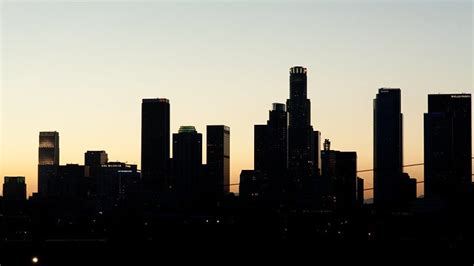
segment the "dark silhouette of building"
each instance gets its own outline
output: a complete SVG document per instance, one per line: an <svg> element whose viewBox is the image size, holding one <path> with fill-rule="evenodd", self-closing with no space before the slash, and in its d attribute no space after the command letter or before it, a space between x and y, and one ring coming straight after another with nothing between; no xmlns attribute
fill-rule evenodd
<svg viewBox="0 0 474 266"><path fill-rule="evenodd" d="M86 168L84 165L72 164L63 165L57 166L57 170L56 174L49 179L48 188L49 188L48 195L49 198L60 199L74 199L72 200L85 199L87 196L87 191L88 185L86 177Z"/></svg>
<svg viewBox="0 0 474 266"><path fill-rule="evenodd" d="M240 175L239 190L239 197L245 200L251 200L253 201L261 199L263 193L265 193L263 186L263 180L261 175L261 171L257 170L242 170Z"/></svg>
<svg viewBox="0 0 474 266"><path fill-rule="evenodd" d="M261 189L266 191L260 191L260 196L266 196L273 200L281 199L282 193L285 188L286 180L285 182L288 159L287 140L288 124L288 118L285 105L280 103L274 103L272 110L269 111L269 119L265 125L255 125L254 140L254 164L255 170L259 172L258 177L261 178L260 182Z"/></svg>
<svg viewBox="0 0 474 266"><path fill-rule="evenodd" d="M39 151L38 174L38 189L39 195L43 197L47 197L49 192L49 188L48 186L50 179L56 175L57 167L59 164L59 133L55 131L49 132L40 132L39 137Z"/></svg>
<svg viewBox="0 0 474 266"><path fill-rule="evenodd" d="M176 189L178 193L178 199L187 203L199 196L199 192L202 191L202 180L200 180L200 170L202 166L202 134L197 132L194 126L181 126L177 134L173 134L173 165L175 173L175 177Z"/></svg>
<svg viewBox="0 0 474 266"><path fill-rule="evenodd" d="M332 150L330 148L330 141L326 139L324 145L325 149L321 152L322 164L322 172L321 181L323 201L323 206L329 207L333 207L341 209L349 209L356 206L357 190L356 191L357 169L357 156L356 152L344 152Z"/></svg>
<svg viewBox="0 0 474 266"><path fill-rule="evenodd" d="M287 101L287 107L289 120L288 135L288 165L290 170L297 175L296 178L305 181L311 174L313 167L313 159L314 157L311 150L313 135L313 129L311 125L311 119L310 112L311 108L310 101L307 97L307 69L300 66L296 66L291 68L290 69L290 97Z"/></svg>
<svg viewBox="0 0 474 266"><path fill-rule="evenodd" d="M407 173L403 173L402 176L402 189L402 203L408 203L416 199L417 197L417 181L415 178L411 178L409 174Z"/></svg>
<svg viewBox="0 0 474 266"><path fill-rule="evenodd" d="M128 164L121 162L108 162L101 164L96 177L97 181L97 190L99 198L108 200L109 203L113 203L119 200L129 199L138 195L135 194L139 193L140 185L140 174L137 169L137 165Z"/></svg>
<svg viewBox="0 0 474 266"><path fill-rule="evenodd" d="M207 132L207 179L211 181L210 185L216 196L220 197L229 193L230 175L230 128L223 125L207 125Z"/></svg>
<svg viewBox="0 0 474 266"><path fill-rule="evenodd" d="M3 191L3 196L4 200L26 200L26 188L25 177L21 176L5 176L4 178Z"/></svg>
<svg viewBox="0 0 474 266"><path fill-rule="evenodd" d="M470 191L472 180L472 141L471 108L471 94L438 94L436 95L428 95L428 113L424 113L424 154L425 194L425 198L435 198L447 200L463 197Z"/></svg>
<svg viewBox="0 0 474 266"><path fill-rule="evenodd" d="M155 192L161 193L167 191L171 185L169 164L170 158L170 105L168 99L156 98L158 99L142 99L142 117L141 140L141 171L143 180L147 188L151 188Z"/></svg>
<svg viewBox="0 0 474 266"><path fill-rule="evenodd" d="M108 161L108 156L106 152L102 150L103 151L87 151L85 154L85 165L88 166L99 166L107 163Z"/></svg>
<svg viewBox="0 0 474 266"><path fill-rule="evenodd" d="M357 193L357 197L356 202L357 200L357 206L363 206L364 202L364 179L357 177L356 185Z"/></svg>
<svg viewBox="0 0 474 266"><path fill-rule="evenodd" d="M402 195L402 187L403 145L403 116L401 112L401 93L400 89L380 88L374 102L374 195L374 203L378 206L396 206L400 203Z"/></svg>

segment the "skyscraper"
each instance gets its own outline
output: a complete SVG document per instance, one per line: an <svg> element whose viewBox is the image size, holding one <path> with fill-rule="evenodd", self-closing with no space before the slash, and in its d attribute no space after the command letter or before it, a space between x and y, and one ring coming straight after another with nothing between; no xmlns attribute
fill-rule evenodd
<svg viewBox="0 0 474 266"><path fill-rule="evenodd" d="M210 182L217 196L221 196L229 193L230 175L230 128L223 125L207 125L207 164L208 178L213 182Z"/></svg>
<svg viewBox="0 0 474 266"><path fill-rule="evenodd" d="M173 165L175 172L176 189L180 200L188 201L196 198L199 194L202 188L202 180L199 180L200 174L200 170L202 163L202 134L197 132L194 126L181 126L177 134L173 134Z"/></svg>
<svg viewBox="0 0 474 266"><path fill-rule="evenodd" d="M159 98L155 99L142 99L142 117L141 140L141 170L143 180L147 188L151 188L155 191L164 192L170 185L170 173L169 169L170 153L170 105L168 99Z"/></svg>
<svg viewBox="0 0 474 266"><path fill-rule="evenodd" d="M472 186L472 145L471 94L438 94L436 95L428 95L428 113L424 113L424 151L425 197L449 200L464 196L468 193Z"/></svg>
<svg viewBox="0 0 474 266"><path fill-rule="evenodd" d="M57 166L59 166L59 133L55 131L49 132L40 132L39 137L39 146L38 181L38 191L41 196L47 196L48 192L48 186L50 179L56 175L57 170Z"/></svg>
<svg viewBox="0 0 474 266"><path fill-rule="evenodd" d="M26 188L25 177L23 176L5 176L4 178L3 191L3 196L5 200L26 200Z"/></svg>
<svg viewBox="0 0 474 266"><path fill-rule="evenodd" d="M273 103L273 107L271 111L269 111L269 119L267 122L267 137L266 135L267 143L267 158L269 161L267 164L267 170L270 176L285 172L288 166L288 151L287 147L288 129L288 114L286 110L286 105L279 103Z"/></svg>
<svg viewBox="0 0 474 266"><path fill-rule="evenodd" d="M331 206L343 209L349 209L356 206L357 192L357 184L356 186L357 178L357 156L356 152L345 152L330 149L330 141L326 139L324 144L325 148L321 153L322 163L322 173L320 185L321 193L323 197L323 205L328 207Z"/></svg>
<svg viewBox="0 0 474 266"><path fill-rule="evenodd" d="M288 163L289 169L294 170L304 175L311 173L312 163L311 145L313 136L313 130L311 124L310 110L311 108L310 101L307 97L307 69L300 66L296 66L291 68L290 69L290 97L287 101L287 107L289 119L288 136Z"/></svg>
<svg viewBox="0 0 474 266"><path fill-rule="evenodd" d="M374 100L374 196L374 203L379 206L399 205L402 195L402 186L403 146L403 117L401 111L401 89L380 88Z"/></svg>
<svg viewBox="0 0 474 266"><path fill-rule="evenodd" d="M285 105L280 103L273 103L272 108L269 112L269 118L265 125L254 125L254 157L255 177L260 178L259 183L260 191L259 196L269 200L279 199L282 191L285 180L288 163L287 134L288 136L288 117Z"/></svg>
<svg viewBox="0 0 474 266"><path fill-rule="evenodd" d="M317 186L316 171L315 165L317 158L314 150L316 146L315 143L313 127L311 125L311 105L310 101L307 97L307 69L300 66L295 66L290 68L290 76L289 80L290 90L290 97L287 101L287 108L289 121L288 132L288 185L285 185L288 189L290 197L303 204L313 204L317 196L316 190Z"/></svg>

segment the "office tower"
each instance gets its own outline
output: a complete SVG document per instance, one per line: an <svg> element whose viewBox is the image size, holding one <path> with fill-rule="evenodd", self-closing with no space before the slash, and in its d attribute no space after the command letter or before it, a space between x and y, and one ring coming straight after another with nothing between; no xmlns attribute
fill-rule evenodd
<svg viewBox="0 0 474 266"><path fill-rule="evenodd" d="M282 191L285 180L288 160L287 147L287 136L288 118L285 105L280 103L273 103L272 108L269 112L269 118L265 125L254 125L254 168L259 174L261 189L266 191L260 191L260 196L268 196L267 199L278 199Z"/></svg>
<svg viewBox="0 0 474 266"><path fill-rule="evenodd" d="M21 176L5 176L4 178L3 191L3 196L4 200L18 200L18 201L22 200L26 200L26 188L25 177Z"/></svg>
<svg viewBox="0 0 474 266"><path fill-rule="evenodd" d="M266 138L267 144L267 157L268 162L266 166L268 172L271 177L274 174L282 173L286 171L288 162L287 141L288 121L288 117L285 105L280 103L273 103L273 107L269 114L269 119L267 122L267 134Z"/></svg>
<svg viewBox="0 0 474 266"><path fill-rule="evenodd" d="M59 162L59 133L55 131L50 132L40 132L39 137L39 152L38 175L38 187L39 195L43 197L47 197L49 188L48 189L49 180L55 176Z"/></svg>
<svg viewBox="0 0 474 266"><path fill-rule="evenodd" d="M98 197L113 203L119 200L130 199L139 192L140 176L136 165L128 164L121 162L107 162L100 165L98 169L97 178L97 193Z"/></svg>
<svg viewBox="0 0 474 266"><path fill-rule="evenodd" d="M428 95L428 112L424 114L424 151L425 197L447 200L464 197L469 192L472 181L472 141L471 108L471 94L438 94L436 95Z"/></svg>
<svg viewBox="0 0 474 266"><path fill-rule="evenodd" d="M229 193L230 175L230 128L223 125L207 125L207 165L206 170L208 175L207 178L211 180L211 185L214 189L215 194L218 196L222 196Z"/></svg>
<svg viewBox="0 0 474 266"><path fill-rule="evenodd" d="M321 152L322 166L322 178L325 182L321 182L322 190L322 194L326 201L324 205L331 206L342 209L349 209L356 206L356 200L357 160L357 156L356 152L344 152L330 149L330 141L326 139L324 145L325 149Z"/></svg>
<svg viewBox="0 0 474 266"><path fill-rule="evenodd" d="M86 198L88 185L85 176L85 166L76 164L67 164L65 165L57 166L57 171L54 176L50 178L48 186L48 197L52 198L61 199L74 199L74 200Z"/></svg>
<svg viewBox="0 0 474 266"><path fill-rule="evenodd" d="M179 199L185 201L196 198L202 189L202 183L200 179L200 170L202 163L202 134L197 132L194 126L181 126L177 134L173 134L173 165L175 172L176 189L178 193Z"/></svg>
<svg viewBox="0 0 474 266"><path fill-rule="evenodd" d="M142 99L142 106L141 151L141 171L143 180L147 188L152 188L152 190L162 192L167 190L170 185L170 173L169 169L170 149L170 105L168 99L156 98L158 99Z"/></svg>
<svg viewBox="0 0 474 266"><path fill-rule="evenodd" d="M357 197L356 202L357 200L357 206L363 206L364 202L364 179L357 177L356 185L357 189Z"/></svg>
<svg viewBox="0 0 474 266"><path fill-rule="evenodd" d="M313 136L313 130L310 124L311 119L310 114L310 101L307 97L307 69L300 66L297 66L290 68L290 97L287 101L287 107L289 119L288 136L288 168L290 169L297 179L304 179L311 175L313 162L311 161L314 157L311 153L311 147Z"/></svg>
<svg viewBox="0 0 474 266"><path fill-rule="evenodd" d="M87 151L85 154L85 165L88 166L99 166L107 163L108 161L108 156L106 152L102 150L103 151Z"/></svg>
<svg viewBox="0 0 474 266"><path fill-rule="evenodd" d="M402 192L401 184L403 160L403 140L401 104L401 93L400 89L380 88L374 100L374 196L374 203L378 206L395 206L400 203Z"/></svg>

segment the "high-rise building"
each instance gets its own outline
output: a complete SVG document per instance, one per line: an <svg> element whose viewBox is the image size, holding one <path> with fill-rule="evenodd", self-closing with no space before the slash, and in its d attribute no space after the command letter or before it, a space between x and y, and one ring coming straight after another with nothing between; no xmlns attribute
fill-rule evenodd
<svg viewBox="0 0 474 266"><path fill-rule="evenodd" d="M181 126L177 134L173 134L173 165L175 173L175 182L177 191L180 199L185 201L196 198L202 190L202 180L200 180L200 169L202 165L202 134L197 132L194 126Z"/></svg>
<svg viewBox="0 0 474 266"><path fill-rule="evenodd" d="M296 66L291 68L290 69L290 97L287 101L287 107L289 120L288 135L288 167L295 174L302 175L296 178L302 178L311 174L313 165L312 158L314 158L311 152L313 135L313 129L311 125L311 119L310 114L311 106L310 101L307 97L307 69L300 66Z"/></svg>
<svg viewBox="0 0 474 266"><path fill-rule="evenodd" d="M166 191L171 186L169 163L170 165L170 104L168 99L159 98L155 99L142 99L142 117L141 140L141 171L143 180L147 187L160 192Z"/></svg>
<svg viewBox="0 0 474 266"><path fill-rule="evenodd" d="M129 199L137 194L139 190L140 178L140 174L137 170L137 166L128 164L121 162L107 162L100 165L98 169L96 178L97 188L97 194L99 198L107 200L110 202L114 202L120 199Z"/></svg>
<svg viewBox="0 0 474 266"><path fill-rule="evenodd" d="M345 152L333 150L330 149L330 142L326 138L325 143L325 149L321 152L322 164L322 182L320 183L323 197L326 201L323 205L332 205L337 208L348 209L353 207L356 205L357 193L356 183L357 179L357 156L356 152Z"/></svg>
<svg viewBox="0 0 474 266"><path fill-rule="evenodd" d="M87 151L85 154L85 165L88 166L99 166L107 163L108 161L108 156L106 152L102 150L103 151Z"/></svg>
<svg viewBox="0 0 474 266"><path fill-rule="evenodd" d="M261 190L259 196L269 200L279 199L282 191L288 165L287 138L288 118L285 105L280 103L273 103L272 110L269 111L269 119L265 125L254 125L254 166L259 179L259 186Z"/></svg>
<svg viewBox="0 0 474 266"><path fill-rule="evenodd" d="M403 150L403 117L401 111L401 89L380 88L374 102L374 190L374 203L379 206L395 206L400 203L402 195L402 184Z"/></svg>
<svg viewBox="0 0 474 266"><path fill-rule="evenodd" d="M425 197L449 200L464 196L470 191L472 182L472 145L471 94L439 94L435 95L428 95L428 112L424 114L424 151Z"/></svg>
<svg viewBox="0 0 474 266"><path fill-rule="evenodd" d="M26 188L25 177L23 176L5 176L4 178L3 191L3 196L4 200L26 200Z"/></svg>
<svg viewBox="0 0 474 266"><path fill-rule="evenodd" d="M49 132L40 132L39 137L39 148L38 152L39 156L38 169L38 191L40 196L44 197L48 196L49 186L48 188L50 179L56 175L57 168L59 165L59 133L55 131Z"/></svg>
<svg viewBox="0 0 474 266"><path fill-rule="evenodd" d="M206 178L211 179L210 183L216 195L221 196L229 193L230 175L230 129L228 126L220 125L207 125L207 171L208 175Z"/></svg>
<svg viewBox="0 0 474 266"><path fill-rule="evenodd" d="M267 142L267 158L268 162L266 166L270 176L279 173L283 173L286 171L288 163L288 151L287 147L288 127L288 117L285 105L280 103L273 103L273 107L269 114L269 119L267 122L267 134L266 138Z"/></svg>
<svg viewBox="0 0 474 266"><path fill-rule="evenodd" d="M68 164L64 165L57 166L57 171L54 176L51 176L48 186L48 192L47 196L51 198L62 199L83 199L87 197L88 181L85 177L85 166L76 164Z"/></svg>

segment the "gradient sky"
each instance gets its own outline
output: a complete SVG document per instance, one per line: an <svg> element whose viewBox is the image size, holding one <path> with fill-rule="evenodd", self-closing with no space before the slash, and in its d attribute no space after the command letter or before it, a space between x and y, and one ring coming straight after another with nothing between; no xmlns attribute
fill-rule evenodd
<svg viewBox="0 0 474 266"><path fill-rule="evenodd" d="M253 168L253 125L265 123L272 102L285 102L289 95L288 68L296 64L308 67L308 94L312 103L312 125L339 150L358 151L358 169L372 168L372 149L373 125L372 102L379 87L398 87L402 89L402 110L404 114L404 163L409 164L423 162L423 114L427 109L427 93L472 93L473 83L473 5L471 1L362 1L308 2L264 1L164 2L102 1L57 1L1 1L1 66L0 175L25 175L27 179L29 194L37 190L38 131L56 130L60 132L61 163L82 163L85 150L106 150L111 160L140 164L140 123L142 98L163 97L171 99L171 130L176 133L180 125L195 125L198 131L204 134L206 124L224 124L231 127L231 182L238 182L240 170ZM406 169L414 177L423 181L422 167ZM367 187L372 187L371 173L363 175Z"/></svg>

